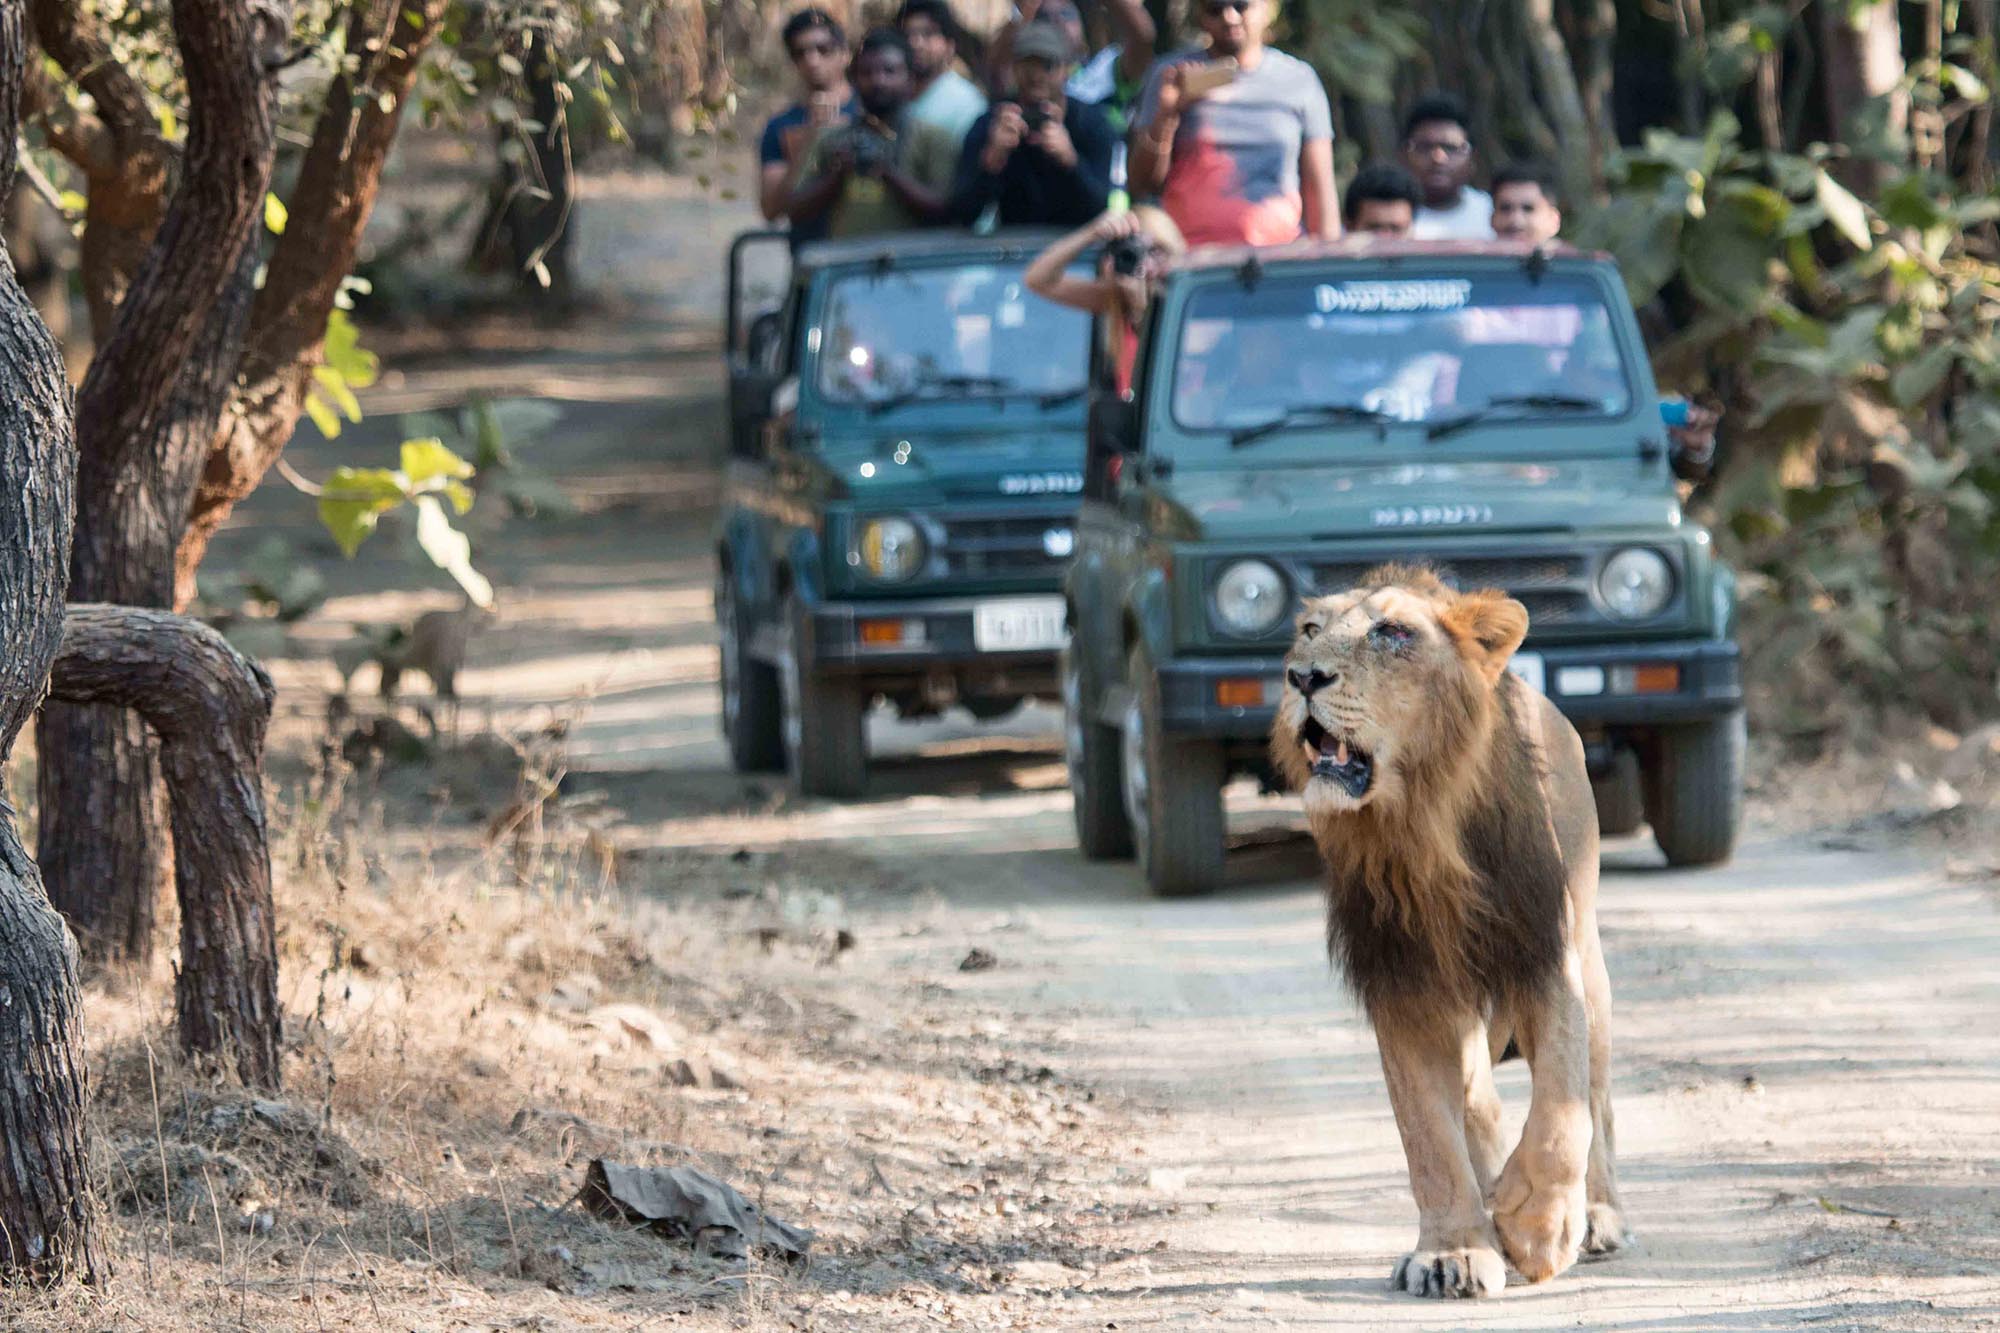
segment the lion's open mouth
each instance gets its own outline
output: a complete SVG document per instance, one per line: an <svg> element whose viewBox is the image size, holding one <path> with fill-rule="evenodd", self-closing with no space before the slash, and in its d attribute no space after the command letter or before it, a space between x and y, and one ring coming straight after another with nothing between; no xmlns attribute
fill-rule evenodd
<svg viewBox="0 0 2000 1333"><path fill-rule="evenodd" d="M1300 741L1307 753L1313 777L1336 781L1352 799L1360 800L1373 784L1373 757L1346 738L1333 736L1317 719L1309 717L1301 730Z"/></svg>

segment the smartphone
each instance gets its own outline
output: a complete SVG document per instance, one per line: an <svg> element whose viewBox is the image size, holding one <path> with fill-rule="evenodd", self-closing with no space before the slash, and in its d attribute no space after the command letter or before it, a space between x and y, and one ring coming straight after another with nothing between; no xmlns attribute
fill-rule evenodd
<svg viewBox="0 0 2000 1333"><path fill-rule="evenodd" d="M1239 74L1238 62L1233 58L1225 58L1192 64L1185 69L1181 76L1181 86L1185 97L1192 98L1199 97L1234 82Z"/></svg>

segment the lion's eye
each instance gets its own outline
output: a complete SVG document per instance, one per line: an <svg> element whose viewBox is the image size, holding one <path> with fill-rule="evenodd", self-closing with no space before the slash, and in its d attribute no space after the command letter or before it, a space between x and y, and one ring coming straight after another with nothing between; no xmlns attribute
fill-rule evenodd
<svg viewBox="0 0 2000 1333"><path fill-rule="evenodd" d="M1390 648L1402 648L1412 642L1416 636L1413 629L1398 622L1385 620L1376 623L1370 630L1370 638Z"/></svg>
<svg viewBox="0 0 2000 1333"><path fill-rule="evenodd" d="M1320 623L1308 621L1301 625L1300 630L1303 637L1310 638L1315 637L1322 632L1323 627Z"/></svg>

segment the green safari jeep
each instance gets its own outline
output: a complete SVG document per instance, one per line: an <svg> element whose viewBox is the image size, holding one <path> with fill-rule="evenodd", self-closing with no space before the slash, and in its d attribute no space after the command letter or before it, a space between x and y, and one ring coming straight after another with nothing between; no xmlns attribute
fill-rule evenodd
<svg viewBox="0 0 2000 1333"><path fill-rule="evenodd" d="M1060 662L1069 772L1080 848L1093 858L1135 855L1156 893L1203 892L1224 878L1224 784L1243 771L1272 782L1264 747L1300 599L1344 589L1382 561L1429 562L1449 584L1500 587L1527 607L1532 627L1512 669L1551 697L1584 737L1605 831L1630 833L1644 820L1672 865L1714 864L1730 856L1739 826L1745 744L1732 574L1679 504L1657 393L1629 302L1614 264L1572 251L1371 240L1266 251L1200 250L1169 271L1141 333L1130 395L1115 394L1097 357L1076 553L1063 586L1073 634Z"/></svg>
<svg viewBox="0 0 2000 1333"><path fill-rule="evenodd" d="M792 258L782 233L746 233L732 246L728 306L730 451L716 544L715 616L721 644L722 721L734 765L741 771L785 770L805 795L858 796L867 778L866 712L881 697L909 718L960 705L981 720L1002 717L1026 698L1055 696L1055 655L1065 632L1059 573L1072 552L1087 408L1088 316L1049 304L1023 287L1022 269L1053 234L902 233L809 245ZM758 311L758 277L776 308Z"/></svg>

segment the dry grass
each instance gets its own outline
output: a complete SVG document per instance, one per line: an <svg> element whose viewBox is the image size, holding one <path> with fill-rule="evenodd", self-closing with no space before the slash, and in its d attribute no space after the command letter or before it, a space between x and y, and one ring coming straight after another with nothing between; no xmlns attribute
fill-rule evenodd
<svg viewBox="0 0 2000 1333"><path fill-rule="evenodd" d="M260 1102L173 1059L170 972L97 981L87 996L99 1182L117 1274L105 1290L6 1296L0 1325L36 1329L825 1328L1049 1326L1008 1275L1014 1261L1099 1262L1087 1245L1125 1131L1121 1117L1052 1075L1006 1026L916 977L879 974L834 889L894 908L909 892L867 862L619 847L604 810L560 795L561 727L515 743L468 740L429 766L366 775L327 757L278 801L274 836L288 1048L284 1102ZM596 1155L627 1161L695 1163L818 1237L809 1268L727 1264L568 1205Z"/></svg>

